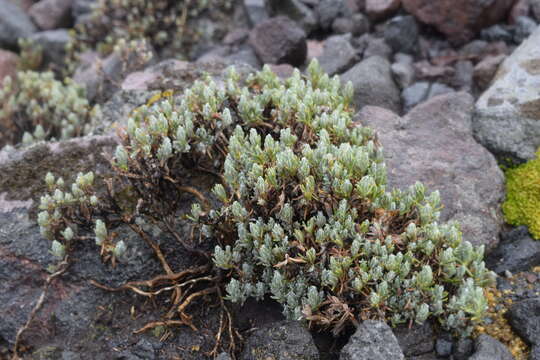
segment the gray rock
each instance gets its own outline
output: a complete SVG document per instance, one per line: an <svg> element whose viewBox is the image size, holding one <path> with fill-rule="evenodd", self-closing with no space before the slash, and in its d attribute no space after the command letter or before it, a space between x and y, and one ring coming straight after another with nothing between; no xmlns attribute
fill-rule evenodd
<svg viewBox="0 0 540 360"><path fill-rule="evenodd" d="M30 7L28 13L41 30L52 30L57 28L66 27L69 25L71 18L71 12L72 0L40 0Z"/></svg>
<svg viewBox="0 0 540 360"><path fill-rule="evenodd" d="M388 175L389 189L395 187L406 189L417 181L423 182L430 191L440 190L443 207L440 222L455 221L460 223L464 239L476 245L485 244L487 249L491 250L497 245L503 220L499 205L504 196L504 177L493 156L475 141L472 135L471 118L473 107L473 98L468 94L460 92L435 97L414 108L403 118L382 109L374 107L365 107L357 116L358 121L373 128L379 134L379 138L385 150L385 159L389 171Z"/></svg>
<svg viewBox="0 0 540 360"><path fill-rule="evenodd" d="M540 346L540 297L537 297L520 301L513 304L507 313L510 324L517 334L525 340L528 344Z"/></svg>
<svg viewBox="0 0 540 360"><path fill-rule="evenodd" d="M474 343L471 339L467 338L461 338L456 342L455 342L453 350L453 354L452 354L455 360L467 360L471 354L473 350Z"/></svg>
<svg viewBox="0 0 540 360"><path fill-rule="evenodd" d="M540 94L538 90L540 82L540 49L537 45L540 41L540 27L510 55L500 66L491 85L481 96L477 101L473 125L476 139L497 156L506 157L519 162L534 158L536 151L540 145Z"/></svg>
<svg viewBox="0 0 540 360"><path fill-rule="evenodd" d="M215 360L232 360L231 356L227 353L223 352L224 353L221 353L217 356Z"/></svg>
<svg viewBox="0 0 540 360"><path fill-rule="evenodd" d="M403 102L403 106L405 114L412 108L423 101L427 98L430 87L430 83L426 82L417 82L412 85L406 88L402 91L401 95Z"/></svg>
<svg viewBox="0 0 540 360"><path fill-rule="evenodd" d="M528 360L540 360L540 345L533 345L530 351L529 358Z"/></svg>
<svg viewBox="0 0 540 360"><path fill-rule="evenodd" d="M480 36L483 40L492 41L499 41L510 42L513 40L513 36L510 30L505 26L500 24L496 24L485 29L481 31Z"/></svg>
<svg viewBox="0 0 540 360"><path fill-rule="evenodd" d="M373 56L364 60L353 67L342 75L341 79L343 83L350 81L352 82L355 90L354 103L358 110L367 105L373 105L382 107L398 113L401 111L401 103L399 90L391 75L390 64L386 59L377 56Z"/></svg>
<svg viewBox="0 0 540 360"><path fill-rule="evenodd" d="M266 3L267 8L271 16L276 16L283 15L293 20L301 27L302 27L307 34L311 33L318 25L318 20L314 11L300 0L267 0Z"/></svg>
<svg viewBox="0 0 540 360"><path fill-rule="evenodd" d="M292 21L286 17L281 16L264 21L257 25L252 31L250 35L250 42L259 58L263 63L276 64L286 63L295 66L299 66L304 63L307 55L306 33Z"/></svg>
<svg viewBox="0 0 540 360"><path fill-rule="evenodd" d="M434 350L434 335L433 328L430 322L426 321L421 325L415 324L411 329L407 326L403 326L393 329L394 334L396 337L401 349L406 357L417 356L428 353Z"/></svg>
<svg viewBox="0 0 540 360"><path fill-rule="evenodd" d="M363 54L364 58L368 58L374 56L378 56L382 57L389 60L392 53L392 50L388 44L386 43L384 39L380 38L376 38L369 36L366 43L365 49Z"/></svg>
<svg viewBox="0 0 540 360"><path fill-rule="evenodd" d="M476 39L466 44L459 49L459 55L466 57L483 57L488 50L489 45L488 41Z"/></svg>
<svg viewBox="0 0 540 360"><path fill-rule="evenodd" d="M264 0L244 0L243 2L245 10L247 14L249 20L252 26L254 26L266 20L270 17L266 8Z"/></svg>
<svg viewBox="0 0 540 360"><path fill-rule="evenodd" d="M451 85L456 89L470 92L471 88L472 90L474 71L474 64L470 61L458 61L455 66L455 73L453 79L451 79Z"/></svg>
<svg viewBox="0 0 540 360"><path fill-rule="evenodd" d="M83 15L88 14L92 11L92 7L96 2L96 0L73 0L72 7L72 15L74 19L76 19Z"/></svg>
<svg viewBox="0 0 540 360"><path fill-rule="evenodd" d="M323 50L322 55L317 58L323 70L332 76L332 75L341 73L349 69L357 61L356 53L350 42L350 36L339 35L330 37L324 41Z"/></svg>
<svg viewBox="0 0 540 360"><path fill-rule="evenodd" d="M261 69L261 63L257 56L252 48L245 48L227 56L225 58L234 64L240 63L247 64L251 66L255 69Z"/></svg>
<svg viewBox="0 0 540 360"><path fill-rule="evenodd" d="M376 21L386 19L398 10L401 4L401 0L366 0L365 11L369 17Z"/></svg>
<svg viewBox="0 0 540 360"><path fill-rule="evenodd" d="M395 80L401 89L403 89L411 85L414 79L415 74L415 70L413 64L413 60L412 56L406 54L398 53L394 57L395 62L392 64L391 69Z"/></svg>
<svg viewBox="0 0 540 360"><path fill-rule="evenodd" d="M427 99L437 96L453 92L455 92L456 91L452 88L442 83L436 82L431 85L427 98L429 98Z"/></svg>
<svg viewBox="0 0 540 360"><path fill-rule="evenodd" d="M341 352L340 360L400 360L405 358L394 335L390 327L386 323L372 320L366 320L361 323L356 331L351 337Z"/></svg>
<svg viewBox="0 0 540 360"><path fill-rule="evenodd" d="M453 345L452 341L449 340L444 338L438 338L436 341L435 348L437 355L441 357L447 357L451 355L452 353Z"/></svg>
<svg viewBox="0 0 540 360"><path fill-rule="evenodd" d="M241 356L241 360L259 360L271 358L277 360L319 360L319 353L308 330L298 322L292 321L282 321L276 323L270 324L255 331L248 338Z"/></svg>
<svg viewBox="0 0 540 360"><path fill-rule="evenodd" d="M440 358L434 353L426 353L428 354L423 354L421 355L408 357L407 360L439 360Z"/></svg>
<svg viewBox="0 0 540 360"><path fill-rule="evenodd" d="M516 21L513 39L518 45L537 29L537 24L534 20L529 17L525 16L521 16L516 19Z"/></svg>
<svg viewBox="0 0 540 360"><path fill-rule="evenodd" d="M343 0L320 0L316 8L316 12L318 16L319 21L319 25L322 29L327 30L331 27L335 19L344 11L345 7Z"/></svg>
<svg viewBox="0 0 540 360"><path fill-rule="evenodd" d="M231 47L227 46L217 46L212 48L208 51L204 53L199 57L197 58L196 62L199 63L209 63L219 61L221 61L231 54Z"/></svg>
<svg viewBox="0 0 540 360"><path fill-rule="evenodd" d="M147 339L142 339L137 342L133 348L124 351L120 354L124 359L129 360L153 360L157 359L154 347Z"/></svg>
<svg viewBox="0 0 540 360"><path fill-rule="evenodd" d="M51 30L39 32L35 33L29 38L36 43L42 46L43 50L44 59L46 63L62 64L66 53L66 44L70 41L70 37L67 29L59 29L55 30Z"/></svg>
<svg viewBox="0 0 540 360"><path fill-rule="evenodd" d="M501 275L506 271L514 273L522 271L527 271L532 267L540 265L540 241L534 240L530 235L526 226L520 226L502 234L500 245L491 253L487 259L487 263L490 269Z"/></svg>
<svg viewBox="0 0 540 360"><path fill-rule="evenodd" d="M475 340L475 351L473 355L468 360L514 360L514 358L506 347L506 346L501 343L497 340L486 334L482 334Z"/></svg>
<svg viewBox="0 0 540 360"><path fill-rule="evenodd" d="M46 190L43 181L47 172L54 172L68 180L70 174L81 171L87 172L95 168L99 168L107 164L106 160L101 157L100 153L106 149L112 149L116 142L114 138L109 136L97 136L93 137L78 138L60 143L52 142L42 143L20 150L11 150L3 149L0 153L0 199L0 212L5 204L9 204L8 198L14 201L25 201L35 199ZM0 235L5 234L8 228L0 228ZM1 200L4 193L6 202ZM21 238L21 242L27 240Z"/></svg>
<svg viewBox="0 0 540 360"><path fill-rule="evenodd" d="M491 82L499 66L506 57L507 56L502 54L500 55L486 56L484 59L475 65L474 70L473 77L475 82L479 89L483 90L487 88Z"/></svg>
<svg viewBox="0 0 540 360"><path fill-rule="evenodd" d="M18 40L20 38L26 38L38 30L25 12L11 1L9 0L0 0L0 47L4 47L13 48L17 46Z"/></svg>
<svg viewBox="0 0 540 360"><path fill-rule="evenodd" d="M417 44L419 31L417 23L414 17L409 15L404 16L397 16L388 21L384 29L384 37L387 44L396 52L412 53L415 51Z"/></svg>
<svg viewBox="0 0 540 360"><path fill-rule="evenodd" d="M370 28L370 22L368 18L364 14L360 13L356 13L349 17L339 17L335 19L332 25L332 30L336 33L342 34L346 33L350 33L355 36L360 36L368 32Z"/></svg>
<svg viewBox="0 0 540 360"><path fill-rule="evenodd" d="M540 22L540 0L532 0L530 1L531 5L531 8L533 16L534 17L536 21Z"/></svg>
<svg viewBox="0 0 540 360"><path fill-rule="evenodd" d="M74 81L84 86L86 90L87 97L91 100L105 101L111 97L116 91L120 89L122 82L128 74L142 69L147 66L152 64L155 55L149 59L146 57L148 53L153 53L153 49L149 48L147 44L139 43L137 46L128 48L123 53L115 52L112 53L104 59L95 59L86 64L79 65L73 77Z"/></svg>

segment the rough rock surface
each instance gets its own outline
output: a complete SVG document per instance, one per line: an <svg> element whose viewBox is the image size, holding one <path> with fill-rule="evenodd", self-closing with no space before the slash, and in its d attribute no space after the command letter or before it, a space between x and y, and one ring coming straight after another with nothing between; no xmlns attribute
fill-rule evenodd
<svg viewBox="0 0 540 360"><path fill-rule="evenodd" d="M379 106L388 109L397 113L401 113L401 101L398 87L392 77L390 68L391 66L387 59L376 56L372 56L355 65L341 76L342 82L352 81L355 91L354 102L357 109L361 109L364 105L370 105Z"/></svg>
<svg viewBox="0 0 540 360"><path fill-rule="evenodd" d="M9 75L13 78L15 74L17 69L17 65L19 61L19 56L11 51L0 49L0 85L4 78Z"/></svg>
<svg viewBox="0 0 540 360"><path fill-rule="evenodd" d="M407 326L403 326L393 329L394 334L398 342L403 353L406 357L417 356L431 352L434 348L434 340L435 336L433 328L430 322L426 321L421 325L415 324L411 329Z"/></svg>
<svg viewBox="0 0 540 360"><path fill-rule="evenodd" d="M38 195L44 192L46 188L43 180L47 172L53 172L66 179L80 171L86 172L105 165L107 161L99 154L107 148L112 149L116 142L114 137L108 136L96 136L92 137L78 138L63 142L56 142L40 143L23 150L13 150L5 149L0 152L0 195L4 194L6 201L12 200L23 201L39 199Z"/></svg>
<svg viewBox="0 0 540 360"><path fill-rule="evenodd" d="M251 334L247 340L241 356L241 360L264 360L268 359L277 360L317 360L320 358L319 353L311 335L301 323L294 321L281 321L258 329Z"/></svg>
<svg viewBox="0 0 540 360"><path fill-rule="evenodd" d="M395 55L395 62L392 64L391 69L395 80L401 89L407 88L413 82L415 74L414 73L413 60L412 56L405 54L399 53Z"/></svg>
<svg viewBox="0 0 540 360"><path fill-rule="evenodd" d="M265 21L257 25L252 31L250 35L250 42L254 49L257 55L263 63L276 64L286 63L295 66L301 66L305 61L307 53L306 33L291 20L283 16L279 16Z"/></svg>
<svg viewBox="0 0 540 360"><path fill-rule="evenodd" d="M333 36L325 40L322 55L317 58L323 70L331 76L342 72L350 68L356 62L356 53L349 40L349 36Z"/></svg>
<svg viewBox="0 0 540 360"><path fill-rule="evenodd" d="M129 73L141 70L145 67L152 64L152 58L149 59L145 56L149 53L153 53L153 49L143 43L139 43L139 45L133 48L126 49L125 53L113 52L104 59L99 59L95 57L91 58L88 63L82 63L77 69L73 77L74 81L85 87L87 96L91 100L95 100L104 101L111 97L120 87L121 83Z"/></svg>
<svg viewBox="0 0 540 360"><path fill-rule="evenodd" d="M524 161L533 158L536 151L540 145L540 91L540 48L538 44L540 40L540 27L501 64L492 84L482 95L476 103L476 113L473 124L476 138L491 151L498 156L509 157L513 160Z"/></svg>
<svg viewBox="0 0 540 360"><path fill-rule="evenodd" d="M475 340L475 351L473 355L468 360L514 360L514 358L509 351L506 346L501 343L497 340L488 335L482 334Z"/></svg>
<svg viewBox="0 0 540 360"><path fill-rule="evenodd" d="M431 192L439 189L444 207L441 214L441 221L458 221L461 225L463 238L477 245L485 244L488 249L494 248L498 243L502 220L500 205L504 195L503 175L492 155L474 140L472 133L471 120L473 105L473 98L467 93L452 93L435 97L414 108L403 118L382 109L374 107L365 107L357 116L358 121L375 129L384 148L388 172L389 187L406 188L418 181L423 182Z"/></svg>
<svg viewBox="0 0 540 360"><path fill-rule="evenodd" d="M303 30L308 34L317 27L318 21L316 13L301 0L262 0L261 2L265 3L268 10L271 16L285 16L293 20L300 25Z"/></svg>
<svg viewBox="0 0 540 360"><path fill-rule="evenodd" d="M540 345L540 297L537 297L517 302L509 309L508 316L510 323L513 328L528 344L537 346Z"/></svg>
<svg viewBox="0 0 540 360"><path fill-rule="evenodd" d="M493 24L499 21L505 17L513 4L514 0L489 0L485 1L471 0L402 0L404 8L422 22L434 26L441 32L447 36L450 41L463 44L472 38L476 32L485 27Z"/></svg>
<svg viewBox="0 0 540 360"><path fill-rule="evenodd" d="M348 342L342 350L340 360L401 360L405 359L398 342L391 329L386 323L372 320L367 320L362 322L356 331L351 337Z"/></svg>
<svg viewBox="0 0 540 360"><path fill-rule="evenodd" d="M401 94L403 101L404 112L407 113L409 110L423 101L427 98L430 88L430 83L422 81L423 82L417 82L408 87L403 90Z"/></svg>
<svg viewBox="0 0 540 360"><path fill-rule="evenodd" d="M366 0L365 4L365 8L367 15L371 18L375 20L380 20L388 17L398 10L401 4L401 0Z"/></svg>
<svg viewBox="0 0 540 360"><path fill-rule="evenodd" d="M31 17L41 30L50 30L62 27L68 26L71 18L71 12L72 0L41 0L33 5L29 10L29 13Z"/></svg>
<svg viewBox="0 0 540 360"><path fill-rule="evenodd" d="M67 29L57 29L34 33L30 38L32 40L37 44L41 45L43 50L44 60L47 63L52 63L58 66L63 63L66 52L66 46L70 39L69 33Z"/></svg>
<svg viewBox="0 0 540 360"><path fill-rule="evenodd" d="M5 47L13 47L17 46L18 38L24 38L29 36L37 30L36 27L24 11L10 0L0 0L0 46Z"/></svg>
<svg viewBox="0 0 540 360"><path fill-rule="evenodd" d="M414 17L409 15L405 16L397 16L388 21L386 24L384 32L384 37L387 44L396 52L414 53L418 41L419 29Z"/></svg>
<svg viewBox="0 0 540 360"><path fill-rule="evenodd" d="M498 68L501 63L506 57L506 55L500 54L501 55L487 56L474 67L474 79L478 87L482 90L486 89L489 85L493 78Z"/></svg>
<svg viewBox="0 0 540 360"><path fill-rule="evenodd" d="M501 238L501 242L497 248L491 253L487 259L487 264L489 268L499 274L501 274L508 270L512 273L523 271L527 271L533 267L540 265L540 241L534 240L530 235L526 226L520 226L502 234Z"/></svg>

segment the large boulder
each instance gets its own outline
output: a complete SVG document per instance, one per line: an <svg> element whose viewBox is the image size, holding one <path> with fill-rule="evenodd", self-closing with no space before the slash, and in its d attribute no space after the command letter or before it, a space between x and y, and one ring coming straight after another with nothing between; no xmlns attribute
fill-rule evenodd
<svg viewBox="0 0 540 360"><path fill-rule="evenodd" d="M392 76L391 69L391 65L388 60L379 56L372 56L360 62L344 73L341 77L343 83L351 81L355 90L354 101L355 106L360 110L363 106L370 105L379 106L390 110L396 113L401 113L401 101L399 89Z"/></svg>
<svg viewBox="0 0 540 360"><path fill-rule="evenodd" d="M520 162L533 158L536 151L540 145L540 82L540 28L539 28L513 52L502 64L496 74L493 82L477 101L473 125L476 139L494 153L502 158L508 157L513 160Z"/></svg>
<svg viewBox="0 0 540 360"><path fill-rule="evenodd" d="M478 30L498 22L505 17L506 17L515 0L488 0L484 1L472 0L401 0L405 9L423 23L434 26L441 32L447 36L450 41L457 44L461 44L465 43L473 37Z"/></svg>
<svg viewBox="0 0 540 360"><path fill-rule="evenodd" d="M473 107L473 97L465 93L451 93L432 98L414 108L403 118L383 109L369 106L360 111L356 118L363 124L370 126L377 132L384 149L388 173L389 187L407 188L417 181L423 182L430 191L440 190L443 207L441 214L441 221L459 221L464 238L476 245L485 244L489 250L497 245L502 224L500 204L504 196L504 179L494 157L473 139L471 122Z"/></svg>

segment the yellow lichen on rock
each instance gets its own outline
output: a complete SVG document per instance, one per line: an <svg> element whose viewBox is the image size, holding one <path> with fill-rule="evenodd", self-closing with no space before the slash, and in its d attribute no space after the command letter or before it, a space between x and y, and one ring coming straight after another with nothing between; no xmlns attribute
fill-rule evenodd
<svg viewBox="0 0 540 360"><path fill-rule="evenodd" d="M498 340L502 343L506 345L516 360L526 360L528 357L528 347L524 341L517 335L513 331L505 316L505 315L512 303L512 299L506 297L511 293L508 289L502 292L494 288L489 288L485 290L485 294L489 307L487 312L487 316L491 321L475 328L475 335L479 335L483 333L487 334Z"/></svg>
<svg viewBox="0 0 540 360"><path fill-rule="evenodd" d="M528 227L530 232L535 239L540 239L540 150L537 154L537 158L530 161L515 168L506 171L506 199L502 207L507 222L515 226L524 225Z"/></svg>

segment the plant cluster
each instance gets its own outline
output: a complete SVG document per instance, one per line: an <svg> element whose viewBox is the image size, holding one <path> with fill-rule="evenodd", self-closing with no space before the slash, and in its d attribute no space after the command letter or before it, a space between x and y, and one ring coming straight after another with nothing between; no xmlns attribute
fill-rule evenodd
<svg viewBox="0 0 540 360"><path fill-rule="evenodd" d="M16 144L20 142L27 144L43 140L66 139L86 134L91 130L93 121L101 116L99 105L91 107L86 98L84 89L68 78L63 82L56 80L51 72L42 73L30 71L19 71L13 79L9 76L4 79L0 93L0 103L2 107L0 111L0 147L7 144Z"/></svg>
<svg viewBox="0 0 540 360"><path fill-rule="evenodd" d="M537 151L537 158L531 160L519 166L505 170L506 184L506 199L502 206L506 222L515 226L526 225L532 235L536 239L540 239L540 151Z"/></svg>
<svg viewBox="0 0 540 360"><path fill-rule="evenodd" d="M313 61L304 77L297 69L290 79L280 80L268 67L242 81L232 68L220 84L208 79L197 82L179 97L172 96L152 105L139 108L129 120L111 162L115 175L100 186L91 174L80 174L71 188L49 174L46 180L51 192L42 198L39 222L44 235L53 240L53 252L61 258L74 240L94 239L102 254L113 262L119 259L127 246L113 230L120 224L127 225L147 242L161 262L169 282L157 281L129 283L122 287L144 295L162 292L154 286L180 290L183 284L191 284L185 292L173 296L174 309L167 314L170 322L175 312L186 325L185 307L200 294L215 293L219 298L241 303L249 297L261 299L268 295L280 303L289 318L308 320L311 325L332 328L336 333L362 319L377 318L396 324L436 318L445 328L468 333L473 323L481 319L487 305L482 289L492 281L492 275L483 264L483 247L476 248L462 239L457 224L438 224L440 204L438 191L426 196L423 185L417 184L406 191L387 191L382 149L370 129L352 121L352 84L342 85L338 77L331 78ZM206 261L200 275L185 282L186 273L175 274L149 233L139 226L140 222L153 223L176 238L186 250ZM186 173L210 173L214 183L211 193L192 183ZM188 218L194 226L193 237L189 239L179 233L180 217ZM187 195L197 200L188 214L182 214L181 205Z"/></svg>
<svg viewBox="0 0 540 360"><path fill-rule="evenodd" d="M145 40L157 49L170 48L177 52L182 50L187 40L194 37L194 31L188 26L190 18L194 18L204 10L210 8L223 7L228 8L231 4L231 0L158 0L154 1L138 0L98 0L88 18L76 25L72 34L72 41L68 44L67 49L72 59L85 50L96 50L103 55L107 55L112 52L117 42L122 39L127 42L134 40Z"/></svg>

